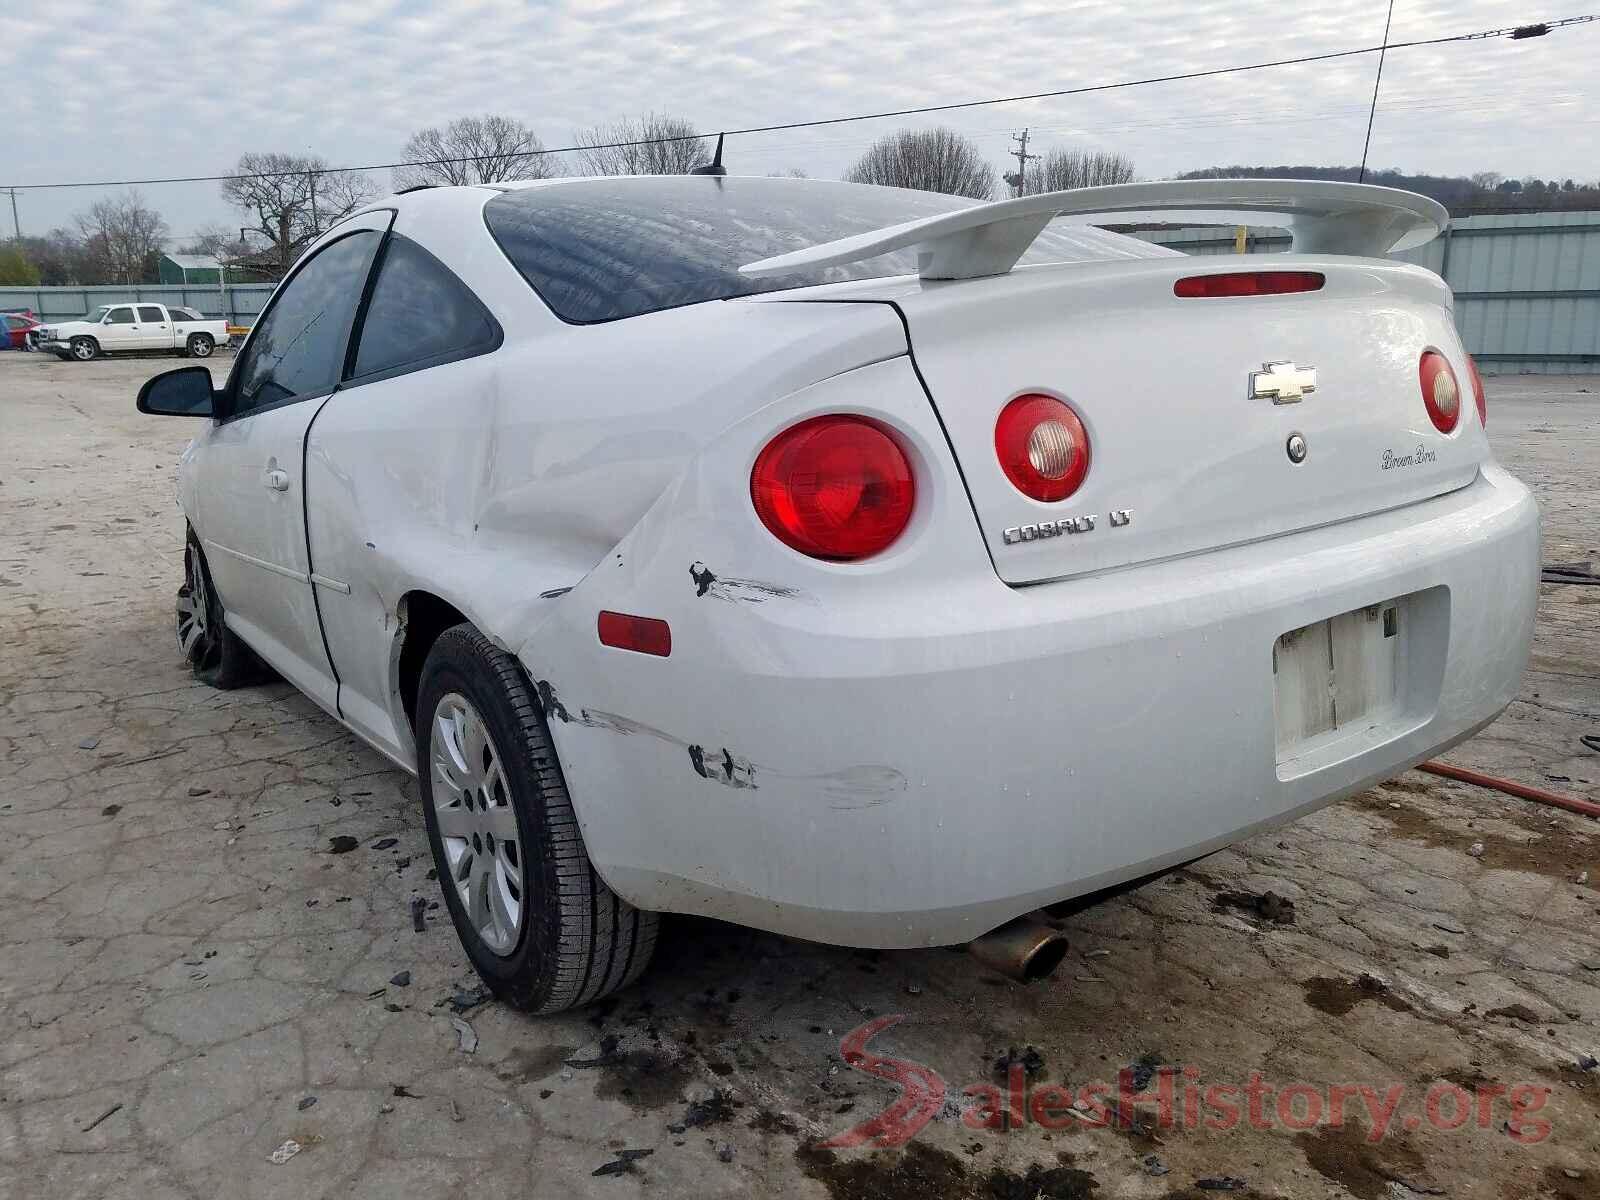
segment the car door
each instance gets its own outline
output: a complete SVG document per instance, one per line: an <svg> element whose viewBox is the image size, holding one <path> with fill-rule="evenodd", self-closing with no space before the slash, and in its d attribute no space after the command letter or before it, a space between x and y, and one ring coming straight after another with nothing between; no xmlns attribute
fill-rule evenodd
<svg viewBox="0 0 1600 1200"><path fill-rule="evenodd" d="M111 308L102 321L98 339L103 350L117 351L136 349L139 336L134 306L123 305Z"/></svg>
<svg viewBox="0 0 1600 1200"><path fill-rule="evenodd" d="M163 350L172 348L171 326L164 306L140 304L136 306L137 321L134 327L138 334L139 348L147 350Z"/></svg>
<svg viewBox="0 0 1600 1200"><path fill-rule="evenodd" d="M291 682L330 711L336 711L336 682L323 644L313 590L305 527L304 438L312 419L340 382L354 320L373 262L392 215L388 211L357 217L300 262L274 295L240 353L222 399L222 415L198 441L194 458L199 534L228 625Z"/></svg>
<svg viewBox="0 0 1600 1200"><path fill-rule="evenodd" d="M494 392L492 352L504 341L499 323L468 286L419 244L393 231L386 240L366 310L360 320L347 379L319 414L307 440L308 531L325 637L339 680L339 712L348 723L398 760L411 763L411 737L405 713L396 702L392 654L400 593L416 581L396 564L410 554L435 561L469 551L473 529L463 500L482 468L483 428Z"/></svg>

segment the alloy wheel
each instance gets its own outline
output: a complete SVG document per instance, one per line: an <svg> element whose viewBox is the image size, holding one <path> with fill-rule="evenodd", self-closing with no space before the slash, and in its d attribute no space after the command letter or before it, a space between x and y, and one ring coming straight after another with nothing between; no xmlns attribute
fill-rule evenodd
<svg viewBox="0 0 1600 1200"><path fill-rule="evenodd" d="M191 547L185 554L185 586L179 593L176 603L176 629L181 653L188 657L195 653L197 645L205 640L208 630L208 600L203 569Z"/></svg>
<svg viewBox="0 0 1600 1200"><path fill-rule="evenodd" d="M516 951L526 919L524 857L522 839L501 759L482 716L466 697L453 691L443 696L434 710L430 746L431 800L449 877L471 926L493 954L504 957Z"/></svg>

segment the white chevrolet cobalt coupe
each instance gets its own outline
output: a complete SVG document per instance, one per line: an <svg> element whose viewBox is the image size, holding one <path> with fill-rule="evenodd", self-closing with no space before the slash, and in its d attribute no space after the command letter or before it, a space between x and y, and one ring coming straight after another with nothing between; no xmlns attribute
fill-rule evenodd
<svg viewBox="0 0 1600 1200"><path fill-rule="evenodd" d="M635 980L651 955L660 912L696 913L823 942L886 948L966 943L1023 978L1049 971L1064 947L1018 918L1046 905L1175 866L1387 778L1482 728L1515 696L1530 646L1538 578L1538 513L1528 491L1490 457L1481 382L1453 327L1451 293L1434 273L1382 257L1437 235L1448 217L1433 201L1389 189L1287 180L1132 184L980 204L943 195L818 181L700 176L577 180L423 190L381 201L320 237L276 291L220 391L197 366L146 383L141 412L208 417L178 468L189 533L178 637L199 678L229 688L274 669L417 780L449 914L477 970L503 1000L536 1013L582 1004ZM1193 220L1288 227L1291 255L1193 258L1097 226Z"/></svg>

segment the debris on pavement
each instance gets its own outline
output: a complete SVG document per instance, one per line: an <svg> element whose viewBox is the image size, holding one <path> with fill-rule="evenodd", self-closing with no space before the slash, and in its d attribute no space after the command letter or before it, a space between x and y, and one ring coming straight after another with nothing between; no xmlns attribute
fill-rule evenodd
<svg viewBox="0 0 1600 1200"><path fill-rule="evenodd" d="M396 1098L422 1098L421 1096L411 1091L404 1085L393 1085L391 1095Z"/></svg>
<svg viewBox="0 0 1600 1200"><path fill-rule="evenodd" d="M192 787L188 787L187 795L192 798L204 796L210 794L211 789L203 787Z"/></svg>
<svg viewBox="0 0 1600 1200"><path fill-rule="evenodd" d="M121 805L117 804L110 804L101 809L101 816L114 817L121 811Z"/></svg>
<svg viewBox="0 0 1600 1200"><path fill-rule="evenodd" d="M418 896L412 898L410 902L410 913L414 931L420 933L425 932L426 926L425 916L427 909L427 903L425 898Z"/></svg>
<svg viewBox="0 0 1600 1200"><path fill-rule="evenodd" d="M1218 1177L1205 1177L1196 1180L1195 1187L1201 1190L1232 1192L1245 1190L1248 1185L1244 1179L1232 1176L1222 1176Z"/></svg>
<svg viewBox="0 0 1600 1200"><path fill-rule="evenodd" d="M720 1161L724 1163L731 1163L734 1159L735 1155L733 1146L729 1143L721 1143L717 1149L717 1155Z"/></svg>
<svg viewBox="0 0 1600 1200"><path fill-rule="evenodd" d="M726 1123L732 1119L734 1112L731 1093L726 1089L719 1088L711 1092L706 1098L690 1101L680 1122L668 1127L671 1132L682 1133L685 1129Z"/></svg>
<svg viewBox="0 0 1600 1200"><path fill-rule="evenodd" d="M1141 1161L1141 1166L1145 1173L1154 1177L1161 1177L1170 1173L1170 1168L1163 1163L1158 1156L1151 1154L1144 1157Z"/></svg>
<svg viewBox="0 0 1600 1200"><path fill-rule="evenodd" d="M1148 1052L1123 1069L1129 1073L1132 1092L1141 1093L1147 1089L1164 1062L1159 1055L1153 1052Z"/></svg>
<svg viewBox="0 0 1600 1200"><path fill-rule="evenodd" d="M469 989L458 988L448 999L437 1002L436 1007L446 1005L457 1015L462 1015L486 1003L491 997L486 989L480 987Z"/></svg>
<svg viewBox="0 0 1600 1200"><path fill-rule="evenodd" d="M101 1124L124 1107L123 1102L117 1102L82 1128L82 1132L89 1132Z"/></svg>
<svg viewBox="0 0 1600 1200"><path fill-rule="evenodd" d="M408 970L403 970L398 972L390 978L389 983L394 986L403 988L409 986L411 982L411 972Z"/></svg>
<svg viewBox="0 0 1600 1200"><path fill-rule="evenodd" d="M654 1148L640 1148L638 1149L624 1149L618 1152L617 1158L604 1164L592 1172L592 1176L597 1177L635 1173L636 1169L634 1163L654 1153Z"/></svg>
<svg viewBox="0 0 1600 1200"><path fill-rule="evenodd" d="M994 1060L993 1069L994 1075L1002 1080L1008 1078L1011 1065L1022 1065L1025 1077L1032 1078L1043 1074L1045 1067L1044 1057L1034 1046L1028 1045L1020 1054L1015 1047L1009 1047L1006 1052Z"/></svg>
<svg viewBox="0 0 1600 1200"><path fill-rule="evenodd" d="M1470 856L1476 858L1481 858L1485 852L1485 846L1483 842L1480 841L1471 843L1466 852Z"/></svg>
<svg viewBox="0 0 1600 1200"><path fill-rule="evenodd" d="M1533 1025L1543 1023L1543 1019L1535 1011L1521 1002L1498 1007L1485 1012L1485 1017L1502 1017Z"/></svg>
<svg viewBox="0 0 1600 1200"><path fill-rule="evenodd" d="M449 1019L458 1037L458 1047L463 1053L474 1054L478 1045L478 1036L472 1026L460 1017L453 1016Z"/></svg>
<svg viewBox="0 0 1600 1200"><path fill-rule="evenodd" d="M275 1165L282 1165L301 1152L303 1148L299 1142L293 1139L288 1139L276 1148L269 1156L269 1161Z"/></svg>
<svg viewBox="0 0 1600 1200"><path fill-rule="evenodd" d="M308 1095L300 1100L297 1105L298 1111L305 1111L314 1106L318 1101L318 1097L314 1095Z"/></svg>
<svg viewBox="0 0 1600 1200"><path fill-rule="evenodd" d="M374 843L370 848L375 851L379 851L390 848L398 844L398 839L394 837L386 837Z"/></svg>
<svg viewBox="0 0 1600 1200"><path fill-rule="evenodd" d="M1581 1071L1588 1072L1600 1067L1600 1060L1592 1055L1584 1055L1576 1060L1576 1066Z"/></svg>
<svg viewBox="0 0 1600 1200"><path fill-rule="evenodd" d="M89 736L83 738L77 743L79 748L85 750L91 750L96 748L100 742L98 737Z"/></svg>
<svg viewBox="0 0 1600 1200"><path fill-rule="evenodd" d="M1240 891L1225 891L1215 894L1212 903L1215 910L1236 909L1268 922L1285 925L1295 924L1295 906L1293 901L1274 892L1255 893Z"/></svg>
<svg viewBox="0 0 1600 1200"><path fill-rule="evenodd" d="M350 852L357 848L359 844L358 839L347 835L339 835L329 838L330 847L329 852L336 855Z"/></svg>

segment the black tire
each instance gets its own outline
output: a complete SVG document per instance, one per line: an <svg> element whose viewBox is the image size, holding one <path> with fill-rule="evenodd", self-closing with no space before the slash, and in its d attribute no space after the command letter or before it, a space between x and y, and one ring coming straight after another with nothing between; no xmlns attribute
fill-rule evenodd
<svg viewBox="0 0 1600 1200"><path fill-rule="evenodd" d="M214 351L214 340L209 334L197 333L189 336L187 340L186 349L188 356L196 358L209 358Z"/></svg>
<svg viewBox="0 0 1600 1200"><path fill-rule="evenodd" d="M69 345L71 358L83 362L91 361L99 356L101 352L98 343L94 338L86 336L77 336L70 339Z"/></svg>
<svg viewBox="0 0 1600 1200"><path fill-rule="evenodd" d="M191 528L188 534L185 551L185 582L179 589L176 606L176 627L180 649L198 680L220 690L230 690L271 680L274 672L225 624L223 607L210 577L203 551Z"/></svg>
<svg viewBox="0 0 1600 1200"><path fill-rule="evenodd" d="M633 983L649 964L657 938L659 914L636 909L610 890L591 865L545 722L519 663L466 623L441 633L428 655L420 676L416 738L418 775L428 836L444 897L462 944L479 975L501 1001L528 1013L550 1014L586 1004ZM523 882L520 927L507 953L496 953L469 919L450 869L436 813L431 758L436 715L450 696L464 697L481 717L499 761L522 846Z"/></svg>

